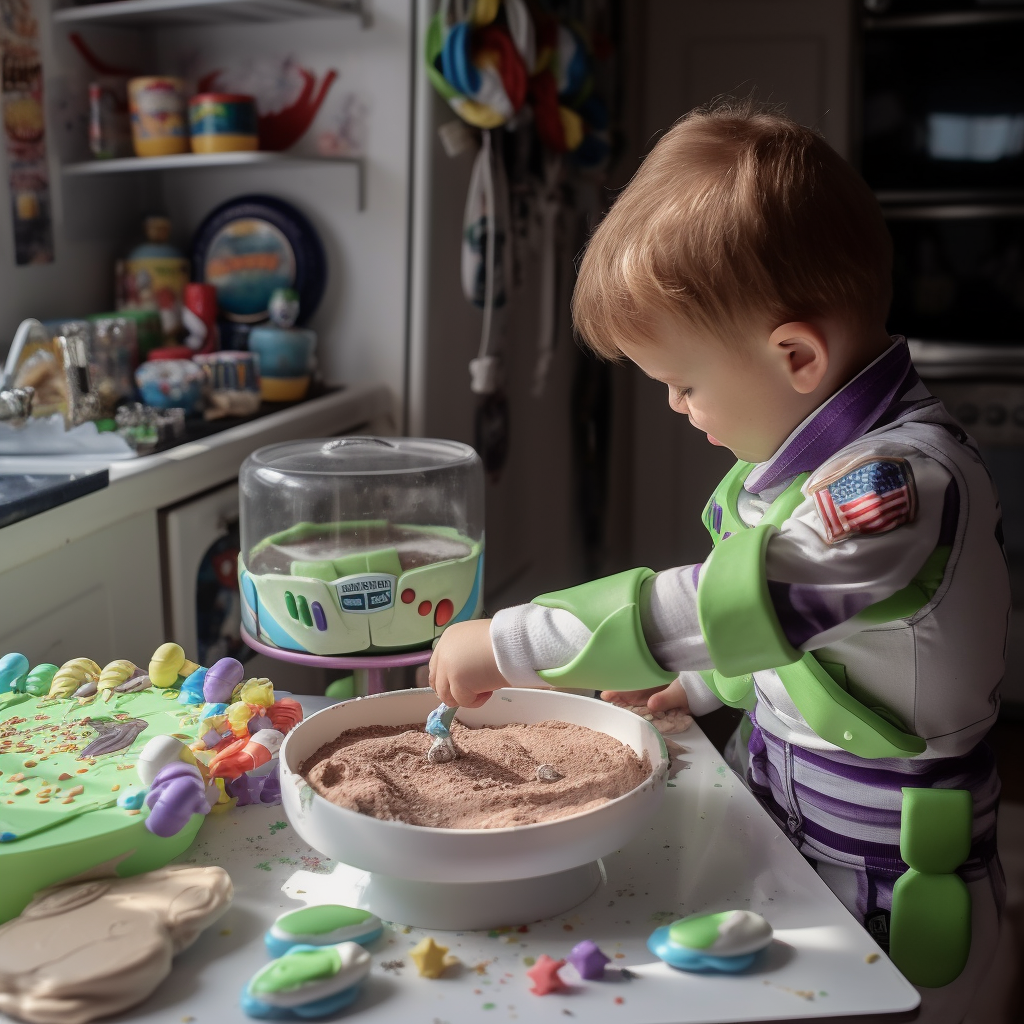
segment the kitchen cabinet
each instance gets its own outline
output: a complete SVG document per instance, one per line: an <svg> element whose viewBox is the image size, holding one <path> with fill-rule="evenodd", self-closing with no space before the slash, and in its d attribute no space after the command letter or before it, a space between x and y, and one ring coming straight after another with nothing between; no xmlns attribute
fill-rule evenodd
<svg viewBox="0 0 1024 1024"><path fill-rule="evenodd" d="M120 657L145 665L156 646L169 639L181 643L189 657L195 657L195 571L223 524L237 516L237 473L249 452L268 444L300 438L356 433L394 434L395 416L391 391L383 385L340 390L156 454L108 465L110 486L0 529L0 654L19 650L34 664L86 656L102 664ZM326 675L258 657L246 664L252 674L268 676L283 687L307 691L324 686Z"/></svg>
<svg viewBox="0 0 1024 1024"><path fill-rule="evenodd" d="M52 551L0 575L0 652L20 651L34 664L47 662L59 665L72 658L87 656L102 665L118 657L144 658L163 641L163 614L160 583L160 563L156 510L146 510Z"/></svg>

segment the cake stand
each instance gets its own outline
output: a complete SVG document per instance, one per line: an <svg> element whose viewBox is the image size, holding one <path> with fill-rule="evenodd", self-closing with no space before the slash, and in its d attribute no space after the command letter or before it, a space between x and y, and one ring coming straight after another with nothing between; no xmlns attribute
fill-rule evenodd
<svg viewBox="0 0 1024 1024"><path fill-rule="evenodd" d="M422 649L387 654L343 656L324 656L288 650L267 645L251 636L242 624L240 637L253 650L274 659L315 668L340 669L353 670L355 678L355 696L366 696L385 692L384 677L385 670L398 667L414 666L428 663L433 649Z"/></svg>
<svg viewBox="0 0 1024 1024"><path fill-rule="evenodd" d="M335 704L307 718L288 733L280 753L282 807L294 830L313 848L336 861L337 885L347 902L400 924L456 931L525 924L569 910L594 893L603 875L599 859L621 848L649 823L663 800L669 761L665 742L653 725L636 715L595 699L549 690L501 689L481 709L459 709L458 719L471 728L557 720L585 726L617 738L651 766L651 772L637 788L586 812L528 825L486 829L433 828L374 818L334 804L314 791L302 775L301 765L325 744L351 728L423 722L438 700L431 691L413 688Z"/></svg>

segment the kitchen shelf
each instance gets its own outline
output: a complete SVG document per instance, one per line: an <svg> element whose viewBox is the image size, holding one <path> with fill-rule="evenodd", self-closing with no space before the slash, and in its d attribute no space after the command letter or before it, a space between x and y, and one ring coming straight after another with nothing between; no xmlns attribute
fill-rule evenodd
<svg viewBox="0 0 1024 1024"><path fill-rule="evenodd" d="M1024 21L1024 11L1018 10L967 11L939 12L863 18L863 27L867 30L879 31L966 27L970 26L1006 24Z"/></svg>
<svg viewBox="0 0 1024 1024"><path fill-rule="evenodd" d="M65 177L91 177L125 173L190 170L210 168L279 165L284 164L314 166L342 165L356 168L358 173L359 211L364 210L366 205L365 184L365 160L361 157L329 157L297 156L287 153L264 151L239 151L233 152L206 154L183 153L160 157L139 158L135 157L88 161L64 165L62 172Z"/></svg>
<svg viewBox="0 0 1024 1024"><path fill-rule="evenodd" d="M225 24L282 22L298 18L320 18L338 16L357 16L363 27L369 26L370 16L365 0L108 0L108 2L66 7L54 10L52 18L55 24L76 27L98 25L138 28Z"/></svg>

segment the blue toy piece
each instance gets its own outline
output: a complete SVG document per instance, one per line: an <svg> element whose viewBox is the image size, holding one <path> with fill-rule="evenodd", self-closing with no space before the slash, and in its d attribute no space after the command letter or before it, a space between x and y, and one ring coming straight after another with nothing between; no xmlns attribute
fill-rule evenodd
<svg viewBox="0 0 1024 1024"><path fill-rule="evenodd" d="M370 971L371 957L365 949L352 941L329 945L296 945L285 954L265 966L250 979L241 996L241 1006L246 1014L257 1019L287 1020L292 1019L315 1019L330 1016L354 1002L357 997L362 983Z"/></svg>
<svg viewBox="0 0 1024 1024"><path fill-rule="evenodd" d="M258 1019L284 1020L318 1019L330 1016L352 1004L358 996L360 986L356 985L333 996L300 1006L289 1008L274 1006L260 1001L246 990L241 997L241 1007L248 1016Z"/></svg>
<svg viewBox="0 0 1024 1024"><path fill-rule="evenodd" d="M21 653L9 653L0 658L0 693L18 690L24 691L25 681L30 668L29 660Z"/></svg>
<svg viewBox="0 0 1024 1024"><path fill-rule="evenodd" d="M715 971L733 973L744 970L752 964L756 954L728 957L711 956L675 945L669 937L669 926L657 928L648 939L647 948L661 960L678 969L698 972Z"/></svg>
<svg viewBox="0 0 1024 1024"><path fill-rule="evenodd" d="M179 703L190 705L196 705L204 703L203 685L208 671L207 667L199 667L182 681L178 699Z"/></svg>
<svg viewBox="0 0 1024 1024"><path fill-rule="evenodd" d="M458 709L442 704L430 713L425 726L426 733L436 738L450 739L450 730Z"/></svg>
<svg viewBox="0 0 1024 1024"><path fill-rule="evenodd" d="M736 973L745 970L752 965L758 952L771 943L773 932L767 921L758 914L743 909L709 914L692 915L655 930L648 939L648 949L670 966L687 971Z"/></svg>

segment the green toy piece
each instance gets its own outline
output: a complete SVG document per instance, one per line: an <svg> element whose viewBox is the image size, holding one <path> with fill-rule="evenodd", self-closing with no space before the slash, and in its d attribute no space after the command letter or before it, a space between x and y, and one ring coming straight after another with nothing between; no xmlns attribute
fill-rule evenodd
<svg viewBox="0 0 1024 1024"><path fill-rule="evenodd" d="M296 989L311 982L334 977L342 967L342 961L338 952L332 945L320 948L298 950L273 961L256 974L250 984L251 992L256 995L277 993Z"/></svg>
<svg viewBox="0 0 1024 1024"><path fill-rule="evenodd" d="M965 882L954 872L969 856L972 832L973 800L969 790L920 789L903 788L900 852L909 869L895 882L890 923L890 958L911 984L934 989L952 983L964 969L969 955L971 942L971 896Z"/></svg>
<svg viewBox="0 0 1024 1024"><path fill-rule="evenodd" d="M562 591L543 595L534 599L534 604L571 611L593 632L583 650L571 661L560 668L539 671L540 677L555 687L577 687L626 691L665 686L679 674L661 668L650 653L643 635L640 616L640 591L643 583L655 574L649 568L637 568Z"/></svg>
<svg viewBox="0 0 1024 1024"><path fill-rule="evenodd" d="M44 663L34 667L28 674L24 687L25 691L33 696L46 696L49 691L53 678L59 669L57 665Z"/></svg>
<svg viewBox="0 0 1024 1024"><path fill-rule="evenodd" d="M350 675L332 681L325 689L325 696L338 700L346 700L355 696L355 679L354 675Z"/></svg>

